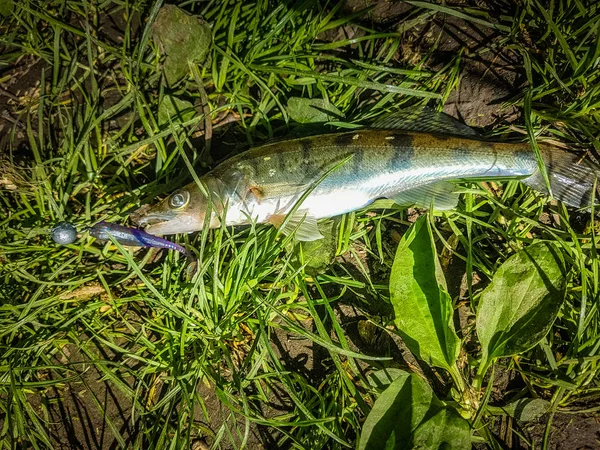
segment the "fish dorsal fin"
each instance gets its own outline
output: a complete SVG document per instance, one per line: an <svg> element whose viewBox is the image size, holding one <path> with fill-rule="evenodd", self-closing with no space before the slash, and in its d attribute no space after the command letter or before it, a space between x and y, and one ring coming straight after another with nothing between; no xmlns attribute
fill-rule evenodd
<svg viewBox="0 0 600 450"><path fill-rule="evenodd" d="M283 234L288 235L295 233L294 236L298 241L312 241L324 238L317 227L317 219L306 210L296 210L288 217L285 225L281 228L286 218L286 214L276 214L269 217L268 222L278 228Z"/></svg>
<svg viewBox="0 0 600 450"><path fill-rule="evenodd" d="M437 133L476 138L480 136L475 130L444 113L436 111L432 108L425 106L423 107L413 107L405 109L389 114L385 114L370 125L370 128L387 129L402 129L408 131L413 131L433 133Z"/></svg>
<svg viewBox="0 0 600 450"><path fill-rule="evenodd" d="M438 210L447 210L455 208L458 202L459 195L453 191L457 190L453 183L445 181L441 181L417 187L394 194L386 196L393 200L398 204L404 206L413 205L419 207L430 208L433 204L433 209Z"/></svg>

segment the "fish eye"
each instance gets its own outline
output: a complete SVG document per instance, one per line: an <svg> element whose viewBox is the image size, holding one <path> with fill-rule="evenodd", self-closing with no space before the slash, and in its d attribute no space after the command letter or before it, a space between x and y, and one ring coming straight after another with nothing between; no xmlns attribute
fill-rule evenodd
<svg viewBox="0 0 600 450"><path fill-rule="evenodd" d="M169 203L169 205L173 208L181 208L185 206L189 202L189 198L190 198L189 192L183 190L175 192L170 198Z"/></svg>

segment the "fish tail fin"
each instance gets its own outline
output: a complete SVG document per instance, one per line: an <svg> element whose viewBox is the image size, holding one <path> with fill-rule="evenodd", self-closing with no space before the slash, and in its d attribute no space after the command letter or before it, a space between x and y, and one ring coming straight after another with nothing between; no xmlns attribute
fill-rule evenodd
<svg viewBox="0 0 600 450"><path fill-rule="evenodd" d="M545 166L551 192L548 191L547 184L541 171L539 170L531 176L521 181L538 191L551 195L569 206L576 208L585 208L591 206L592 198L596 204L600 197L598 189L600 185L600 166L596 165L580 154L576 154L548 144L540 144L539 147Z"/></svg>

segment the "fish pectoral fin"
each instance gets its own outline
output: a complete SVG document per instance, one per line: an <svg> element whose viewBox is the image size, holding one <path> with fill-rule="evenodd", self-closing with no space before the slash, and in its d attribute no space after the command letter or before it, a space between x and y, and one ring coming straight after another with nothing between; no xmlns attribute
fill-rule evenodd
<svg viewBox="0 0 600 450"><path fill-rule="evenodd" d="M452 117L442 112L438 112L431 108L426 106L408 108L386 115L378 119L371 124L369 128L386 129L401 129L407 131L411 131L437 133L459 136L474 137L472 138L480 137L479 133L470 127L458 121Z"/></svg>
<svg viewBox="0 0 600 450"><path fill-rule="evenodd" d="M286 236L294 233L295 238L299 241L312 241L322 239L323 236L318 229L316 218L305 210L297 210L288 218L287 222L285 222L287 215L283 214L275 214L270 216L267 223L270 223L280 230Z"/></svg>
<svg viewBox="0 0 600 450"><path fill-rule="evenodd" d="M447 210L455 208L458 202L459 195L453 191L457 190L453 183L445 181L441 181L421 186L390 195L386 196L400 205L411 205L428 208L433 205L433 209L438 210Z"/></svg>

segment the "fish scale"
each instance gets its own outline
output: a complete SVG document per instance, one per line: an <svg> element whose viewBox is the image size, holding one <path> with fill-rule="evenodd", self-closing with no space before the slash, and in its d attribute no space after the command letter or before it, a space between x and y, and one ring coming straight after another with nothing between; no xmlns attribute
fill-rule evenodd
<svg viewBox="0 0 600 450"><path fill-rule="evenodd" d="M265 146L249 152L214 171L212 175L218 178L234 169L244 175L245 183L238 184L242 190L250 185L258 186L264 194L262 201L276 197L297 198L316 181L322 173L346 157L350 157L349 161L334 171L316 187L303 204L304 209L311 209L311 205L322 197L331 198L331 192L351 191L364 194L370 200L400 192L438 180L487 176L525 176L535 172L537 165L534 155L522 144L483 144L477 141L458 138L437 138L416 134L403 134L382 130L367 130L358 132L310 137L289 141L284 147L279 143ZM363 202L342 206L332 205L331 212L325 212L322 207L314 214L316 218L328 217L350 211L364 206ZM302 160L306 158L307 148L311 158L309 170L302 166ZM285 170L281 170L280 161L286 161ZM245 192L237 192L241 198Z"/></svg>

